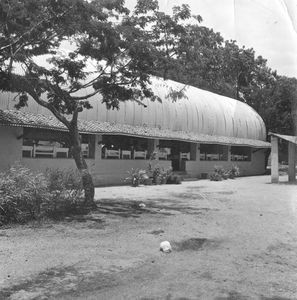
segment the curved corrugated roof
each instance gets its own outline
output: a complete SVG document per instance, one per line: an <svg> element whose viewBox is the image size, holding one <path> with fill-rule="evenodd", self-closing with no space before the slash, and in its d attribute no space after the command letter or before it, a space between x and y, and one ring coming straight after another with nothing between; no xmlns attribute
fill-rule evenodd
<svg viewBox="0 0 297 300"><path fill-rule="evenodd" d="M239 101L190 86L186 86L169 80L165 81L158 79L152 79L152 87L156 94L162 99L162 103L156 101L154 102L147 100L143 102L147 107L140 105L134 101L128 101L121 103L119 110L106 110L105 105L93 98L91 102L95 109L83 112L81 117L85 120L93 120L102 122L117 123L135 126L145 126L165 130L178 131L215 136L220 136L259 140L266 141L266 130L265 125L262 119L256 111L246 104ZM185 97L176 101L169 97L170 88L177 90L185 89Z"/></svg>
<svg viewBox="0 0 297 300"><path fill-rule="evenodd" d="M185 140L215 143L250 145L250 146L269 147L269 143L266 142L266 130L265 125L262 119L256 111L246 104L239 101L190 86L185 86L179 83L168 80L164 81L156 78L152 78L152 88L157 95L162 99L161 103L157 101L153 102L147 99L142 102L147 106L140 105L134 101L128 101L121 103L119 110L107 110L104 103L102 104L98 95L93 97L90 101L94 109L86 110L79 115L82 122L87 121L88 126L81 131L103 133L106 126L101 126L100 124L110 124L108 133L113 133L130 134L147 136ZM32 100L26 108L21 111L33 113L40 115L47 115L52 114L44 108L40 107ZM2 94L0 108L9 110L13 108L12 98L11 94L6 93L6 96ZM171 89L178 90L185 89L185 97L178 100L174 101L168 95ZM96 129L89 130L89 126L96 124Z"/></svg>

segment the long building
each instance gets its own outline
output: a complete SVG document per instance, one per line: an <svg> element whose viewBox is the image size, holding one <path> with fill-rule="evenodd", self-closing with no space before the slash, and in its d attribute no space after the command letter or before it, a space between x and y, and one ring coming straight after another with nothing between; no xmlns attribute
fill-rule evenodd
<svg viewBox="0 0 297 300"><path fill-rule="evenodd" d="M154 101L144 100L142 105L134 101L127 101L120 104L119 110L108 110L101 101L99 96L94 96L90 101L93 108L81 113L79 121L83 153L88 164L96 186L114 184L122 184L128 170L132 168L146 168L153 157L153 162L161 167L167 168L172 167L174 171L180 171L192 177L203 178L213 171L215 164L227 168L234 164L239 166L241 175L257 175L265 173L265 153L271 144L266 141L266 129L262 118L248 105L239 101L190 86L185 86L176 82L152 79L152 88L163 101ZM20 110L14 110L15 95L3 92L0 96L0 170L4 170L17 161L34 170L44 171L48 168L59 168L66 169L75 168L65 126L61 123L44 108L38 105L31 99L28 106ZM185 95L179 99L172 99L172 90L183 90Z"/></svg>

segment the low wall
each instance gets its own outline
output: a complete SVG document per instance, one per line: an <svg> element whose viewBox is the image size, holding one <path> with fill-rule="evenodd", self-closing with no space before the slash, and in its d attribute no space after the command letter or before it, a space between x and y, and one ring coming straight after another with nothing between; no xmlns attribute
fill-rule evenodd
<svg viewBox="0 0 297 300"><path fill-rule="evenodd" d="M127 184L124 179L128 177L129 175L128 171L132 169L147 169L150 162L149 160L129 160L107 159L98 160L90 159L86 159L90 172L92 175L95 186L112 185L116 185ZM44 172L48 169L61 169L66 171L69 170L76 170L76 166L73 159L57 158L59 159L47 158L22 158L21 163L34 171ZM157 164L165 169L169 168L171 165L171 161L152 161L152 166Z"/></svg>
<svg viewBox="0 0 297 300"><path fill-rule="evenodd" d="M214 165L221 166L226 169L230 168L233 164L238 166L240 171L240 176L260 175L265 173L265 150L261 149L262 150L256 150L256 152L252 153L252 157L251 161L186 161L186 170L189 175L196 178L201 178L201 173L206 173L208 174L214 171Z"/></svg>
<svg viewBox="0 0 297 300"><path fill-rule="evenodd" d="M22 158L22 161L21 159L22 164L34 171L39 172L37 171L44 172L48 169L58 169L67 171L68 170L75 170L76 166L74 160L72 159L58 158L60 159L50 158Z"/></svg>
<svg viewBox="0 0 297 300"><path fill-rule="evenodd" d="M128 160L108 159L86 159L89 169L94 181L95 186L114 185L122 185L128 183L124 180L129 176L129 172L132 169L147 169L149 164L158 165L162 168L167 169L171 167L171 161ZM264 158L264 151L261 150L253 154L252 161L239 161L235 162L227 161L186 161L186 171L191 177L200 178L202 173L212 173L215 165L221 166L226 169L230 168L234 164L239 167L241 176L258 175L265 173ZM62 158L57 159L49 158L22 158L21 161L24 165L35 171L45 172L48 168L52 169L75 170L76 166L74 160Z"/></svg>
<svg viewBox="0 0 297 300"><path fill-rule="evenodd" d="M95 169L93 173L94 180L97 186L104 185L108 185L127 184L124 179L130 176L128 172L132 169L147 169L150 162L153 166L157 164L162 168L166 169L171 166L171 161L160 161L138 160L127 160L107 159L103 159L96 161L96 165Z"/></svg>

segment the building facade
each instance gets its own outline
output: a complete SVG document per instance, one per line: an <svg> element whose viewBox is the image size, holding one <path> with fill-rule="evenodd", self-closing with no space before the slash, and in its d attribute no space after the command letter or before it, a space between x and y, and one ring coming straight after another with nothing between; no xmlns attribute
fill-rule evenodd
<svg viewBox="0 0 297 300"><path fill-rule="evenodd" d="M234 164L238 165L242 175L257 175L265 173L265 153L270 146L266 141L266 131L264 123L260 116L249 106L239 101L189 86L184 86L176 82L153 79L152 88L162 101L154 101L144 100L142 104L134 101L127 101L120 104L119 110L108 110L96 95L90 101L93 108L81 113L79 123L83 153L88 165L96 186L114 184L123 184L128 171L132 168L147 168L149 163L157 164L165 169L172 167L174 171L180 171L191 177L203 178L213 171L215 164L227 168ZM0 97L0 169L5 170L17 160L34 170L44 171L48 168L72 169L76 167L71 154L71 147L68 141L67 131L64 126L52 116L50 112L36 104L33 100L29 101L28 107L19 111L14 109L14 95L4 92ZM171 99L171 90L184 90L184 96L179 99Z"/></svg>

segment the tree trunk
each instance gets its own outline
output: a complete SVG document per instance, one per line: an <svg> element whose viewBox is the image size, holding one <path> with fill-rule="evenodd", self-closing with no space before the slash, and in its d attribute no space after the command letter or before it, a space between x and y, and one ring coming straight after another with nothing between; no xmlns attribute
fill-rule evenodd
<svg viewBox="0 0 297 300"><path fill-rule="evenodd" d="M72 149L72 154L75 161L77 167L81 175L82 179L82 183L85 194L85 199L84 204L87 206L94 207L96 206L94 200L94 186L92 177L89 172L88 167L84 158L82 154L81 147L81 143L79 134L78 129L76 125L73 125L69 131L71 141Z"/></svg>

